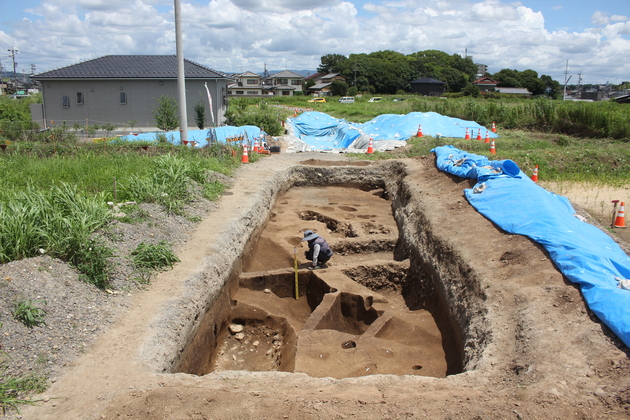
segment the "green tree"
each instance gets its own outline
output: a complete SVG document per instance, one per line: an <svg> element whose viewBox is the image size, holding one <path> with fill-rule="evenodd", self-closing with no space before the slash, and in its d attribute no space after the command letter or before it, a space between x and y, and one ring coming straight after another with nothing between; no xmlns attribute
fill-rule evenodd
<svg viewBox="0 0 630 420"><path fill-rule="evenodd" d="M516 70L507 69L503 69L496 73L491 77L498 82L498 87L523 87L520 80L521 78L519 72Z"/></svg>
<svg viewBox="0 0 630 420"><path fill-rule="evenodd" d="M333 80L330 87L330 92L331 90L332 95L339 96L345 96L348 90L348 85L347 83L340 80Z"/></svg>
<svg viewBox="0 0 630 420"><path fill-rule="evenodd" d="M163 95L156 100L156 107L154 108L153 115L156 121L156 126L163 131L171 131L179 126L178 119L178 106L176 101L173 97Z"/></svg>
<svg viewBox="0 0 630 420"><path fill-rule="evenodd" d="M562 99L563 90L559 82L551 78L551 76L546 75L542 75L541 80L545 83L547 95L553 99Z"/></svg>
<svg viewBox="0 0 630 420"><path fill-rule="evenodd" d="M466 96L479 97L480 95L480 91L478 87L472 84L468 84L461 92L463 96Z"/></svg>
<svg viewBox="0 0 630 420"><path fill-rule="evenodd" d="M343 63L348 59L344 55L338 54L326 54L319 59L321 63L317 70L320 73L328 74L329 73L338 73L341 71Z"/></svg>
<svg viewBox="0 0 630 420"><path fill-rule="evenodd" d="M201 130L204 128L205 124L206 117L205 116L205 106L203 100L200 99L194 107L195 116L195 120L197 127Z"/></svg>

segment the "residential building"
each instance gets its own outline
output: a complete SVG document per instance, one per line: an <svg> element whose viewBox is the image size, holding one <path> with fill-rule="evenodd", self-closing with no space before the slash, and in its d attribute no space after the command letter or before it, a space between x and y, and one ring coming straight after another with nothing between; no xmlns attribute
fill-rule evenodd
<svg viewBox="0 0 630 420"><path fill-rule="evenodd" d="M228 86L228 95L233 96L265 96L269 95L286 96L292 96L297 92L302 92L304 77L296 73L289 71L284 71L271 75L265 79L261 76L255 73L249 71L244 73L233 75L235 82Z"/></svg>
<svg viewBox="0 0 630 420"><path fill-rule="evenodd" d="M525 88L505 87L497 87L495 90L496 92L504 94L509 94L523 96L528 97L528 98L534 95Z"/></svg>
<svg viewBox="0 0 630 420"><path fill-rule="evenodd" d="M303 92L304 77L299 74L286 70L269 76L267 83L271 84L273 87L274 94L280 96L293 96L297 92Z"/></svg>
<svg viewBox="0 0 630 420"><path fill-rule="evenodd" d="M421 78L414 81L410 82L411 92L420 94L424 96L441 96L445 92L446 84L436 79L427 77L425 78Z"/></svg>
<svg viewBox="0 0 630 420"><path fill-rule="evenodd" d="M41 82L43 96L42 115L43 121L36 121L44 127L66 123L71 126L75 124L88 125L110 123L122 126L134 120L136 126L154 127L156 123L153 114L156 104L156 100L162 96L169 96L177 100L178 96L177 77L178 73L177 57L173 55L110 55L34 75L33 79ZM206 105L207 125L221 125L227 105L227 86L231 79L225 74L188 60L184 60L184 68L186 84L186 106L189 126L195 126L193 107L201 100ZM214 124L210 115L211 110L214 117Z"/></svg>
<svg viewBox="0 0 630 420"><path fill-rule="evenodd" d="M482 92L494 92L498 83L498 82L494 80L489 77L482 77L471 83L474 85L478 87L481 93Z"/></svg>
<svg viewBox="0 0 630 420"><path fill-rule="evenodd" d="M253 72L247 71L248 72L233 75L234 83L228 85L228 95L233 96L257 96L273 94L269 86L264 84L263 78L259 75Z"/></svg>
<svg viewBox="0 0 630 420"><path fill-rule="evenodd" d="M316 84L308 88L308 93L317 96L330 96L331 94L330 87L335 79L336 80L346 82L346 78L342 75L338 73L330 73L320 77Z"/></svg>

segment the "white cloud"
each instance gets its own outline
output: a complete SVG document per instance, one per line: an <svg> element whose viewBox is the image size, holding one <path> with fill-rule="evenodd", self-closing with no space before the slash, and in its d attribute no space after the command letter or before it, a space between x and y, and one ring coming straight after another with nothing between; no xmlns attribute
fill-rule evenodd
<svg viewBox="0 0 630 420"><path fill-rule="evenodd" d="M476 61L489 65L491 73L503 68L532 69L561 81L567 59L580 65L585 77L584 81L627 79L628 67L607 65L630 53L630 25L628 16L598 11L591 16L594 27L581 32L547 31L543 14L516 2L511 3L494 0L418 0L374 1L363 6L365 13L361 14L350 0L181 0L185 53L188 58L216 69L228 71L261 71L264 62L270 68L316 69L322 55L332 53L347 55L389 49L406 54L427 49L463 54L466 47ZM0 33L0 46L13 47L36 54L38 70L45 70L108 54L175 54L172 0L44 0L30 12L42 18L15 22L12 29Z"/></svg>

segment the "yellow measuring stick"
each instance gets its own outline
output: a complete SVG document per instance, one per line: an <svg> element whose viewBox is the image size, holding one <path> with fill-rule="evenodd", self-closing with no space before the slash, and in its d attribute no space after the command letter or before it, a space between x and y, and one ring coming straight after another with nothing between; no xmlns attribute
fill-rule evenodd
<svg viewBox="0 0 630 420"><path fill-rule="evenodd" d="M298 266L297 251L297 247L294 247L294 261L295 281L295 296L296 300L299 300L299 295L298 274Z"/></svg>

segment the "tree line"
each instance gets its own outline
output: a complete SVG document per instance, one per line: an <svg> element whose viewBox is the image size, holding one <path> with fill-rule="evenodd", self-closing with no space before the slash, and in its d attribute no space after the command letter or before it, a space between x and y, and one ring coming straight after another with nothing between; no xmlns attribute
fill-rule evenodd
<svg viewBox="0 0 630 420"><path fill-rule="evenodd" d="M479 96L479 89L471 83L477 79L478 68L471 57L463 57L458 54L449 54L436 50L420 51L406 55L392 50L385 50L364 54L351 54L347 57L340 54L327 54L321 57L317 71L321 73L340 73L346 78L346 82L339 82L332 84L333 94L355 94L359 92L368 92L378 94L393 94L411 91L409 82L426 77L433 78L445 83L446 91L455 93L460 92L465 95ZM523 71L504 69L495 74L484 74L498 82L498 87L525 87L534 95L547 95L553 98L559 98L562 94L562 86L548 75L538 76L537 72L530 69Z"/></svg>

